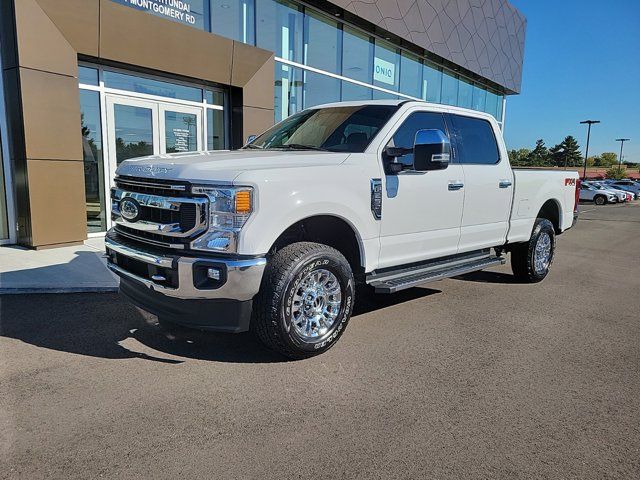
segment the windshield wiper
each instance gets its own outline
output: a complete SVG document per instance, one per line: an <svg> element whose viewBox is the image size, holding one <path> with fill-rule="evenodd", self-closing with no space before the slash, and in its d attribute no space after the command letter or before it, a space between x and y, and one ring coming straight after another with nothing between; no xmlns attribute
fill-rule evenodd
<svg viewBox="0 0 640 480"><path fill-rule="evenodd" d="M283 144L278 146L270 147L273 148L278 148L296 150L305 150L324 151L328 151L327 149L310 145L299 144L295 143L290 143L292 144Z"/></svg>

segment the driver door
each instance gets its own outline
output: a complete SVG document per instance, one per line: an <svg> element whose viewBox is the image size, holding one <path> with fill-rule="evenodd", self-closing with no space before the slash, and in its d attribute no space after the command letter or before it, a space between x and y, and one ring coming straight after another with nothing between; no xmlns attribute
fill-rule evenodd
<svg viewBox="0 0 640 480"><path fill-rule="evenodd" d="M413 154L408 154L397 159L409 168L397 174L387 174L384 178L380 244L379 269L457 254L460 237L464 195L464 175L461 165L454 161L445 169L425 172L419 172L409 169L413 162ZM380 154L384 158L384 150L387 146L413 148L416 132L422 129L439 129L448 135L444 114L436 112L427 112L410 109L399 123L399 127L382 142L384 146Z"/></svg>

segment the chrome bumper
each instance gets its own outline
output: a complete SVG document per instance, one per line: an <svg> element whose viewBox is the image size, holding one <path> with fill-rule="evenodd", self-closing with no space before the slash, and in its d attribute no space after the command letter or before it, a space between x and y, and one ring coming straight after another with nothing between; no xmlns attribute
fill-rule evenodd
<svg viewBox="0 0 640 480"><path fill-rule="evenodd" d="M222 257L209 258L187 257L163 257L120 243L107 235L104 240L107 251L108 268L122 278L137 282L156 292L172 297L182 299L226 299L240 301L251 300L259 290L264 269L266 265L266 258L259 258L243 260L226 259ZM112 261L108 251L112 251L120 255L158 267L177 270L178 284L176 288L169 287L128 271ZM225 281L219 287L212 289L199 289L194 284L194 267L197 263L202 264L214 263L216 267L220 266L225 269Z"/></svg>

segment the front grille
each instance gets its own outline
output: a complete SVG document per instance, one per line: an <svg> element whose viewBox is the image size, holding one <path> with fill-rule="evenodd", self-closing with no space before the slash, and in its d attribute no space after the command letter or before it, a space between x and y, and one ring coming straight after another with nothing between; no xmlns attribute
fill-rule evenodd
<svg viewBox="0 0 640 480"><path fill-rule="evenodd" d="M140 178L142 177L118 176L115 179L115 185L119 188L126 191L131 192L171 197L184 197L188 196L190 187L187 182L180 182L163 180Z"/></svg>

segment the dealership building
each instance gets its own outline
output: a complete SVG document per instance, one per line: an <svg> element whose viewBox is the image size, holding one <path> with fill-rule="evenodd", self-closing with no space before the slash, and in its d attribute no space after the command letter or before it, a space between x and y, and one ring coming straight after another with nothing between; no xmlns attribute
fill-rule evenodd
<svg viewBox="0 0 640 480"><path fill-rule="evenodd" d="M275 122L307 107L340 100L417 99L489 112L504 126L508 95L517 94L520 89L526 22L522 14L505 0L204 0L3 0L0 4L0 58L1 70L0 134L2 161L0 165L0 244L15 243L38 249L77 243L106 231L111 224L109 190L118 164L128 158L152 154L240 148L248 135L260 133Z"/></svg>

